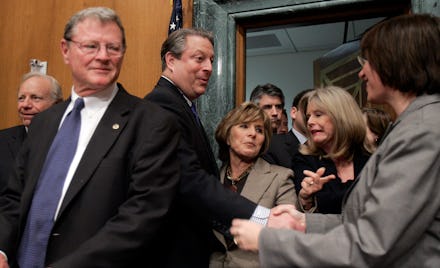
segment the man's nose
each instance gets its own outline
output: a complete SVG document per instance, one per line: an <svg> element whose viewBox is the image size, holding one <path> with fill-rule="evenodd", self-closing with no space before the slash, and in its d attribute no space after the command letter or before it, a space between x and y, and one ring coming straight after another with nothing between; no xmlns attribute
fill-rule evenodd
<svg viewBox="0 0 440 268"><path fill-rule="evenodd" d="M18 104L19 107L32 107L32 100L31 102L30 98L24 98L26 99L22 99Z"/></svg>
<svg viewBox="0 0 440 268"><path fill-rule="evenodd" d="M204 64L203 65L204 70L211 72L212 72L212 64L211 60L205 60Z"/></svg>
<svg viewBox="0 0 440 268"><path fill-rule="evenodd" d="M110 56L107 50L107 49L106 45L100 45L100 47L95 57L98 58L102 58L106 59L110 58Z"/></svg>

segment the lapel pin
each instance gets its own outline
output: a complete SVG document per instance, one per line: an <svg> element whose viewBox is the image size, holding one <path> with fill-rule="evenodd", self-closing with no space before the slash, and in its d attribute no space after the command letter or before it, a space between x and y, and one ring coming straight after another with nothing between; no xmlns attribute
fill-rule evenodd
<svg viewBox="0 0 440 268"><path fill-rule="evenodd" d="M113 124L112 128L115 130L119 129L119 124Z"/></svg>

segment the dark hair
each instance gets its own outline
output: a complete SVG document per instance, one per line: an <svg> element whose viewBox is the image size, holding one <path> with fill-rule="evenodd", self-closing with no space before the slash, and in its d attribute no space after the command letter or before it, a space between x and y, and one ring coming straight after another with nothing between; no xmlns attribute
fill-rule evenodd
<svg viewBox="0 0 440 268"><path fill-rule="evenodd" d="M298 109L298 106L301 98L308 92L312 91L314 89L306 89L302 91L297 94L294 98L292 103L292 107L294 107Z"/></svg>
<svg viewBox="0 0 440 268"><path fill-rule="evenodd" d="M250 97L250 101L257 104L258 105L260 100L263 95L266 95L274 97L278 97L281 99L282 105L284 108L285 99L284 95L281 89L274 85L269 83L268 83L264 85L257 85L252 92Z"/></svg>
<svg viewBox="0 0 440 268"><path fill-rule="evenodd" d="M440 94L440 18L426 14L413 14L397 16L376 25L365 33L361 42L361 53L368 61L370 65L378 74L383 84L402 92L412 93L418 96L424 94Z"/></svg>
<svg viewBox="0 0 440 268"><path fill-rule="evenodd" d="M208 39L214 47L214 38L211 32L202 29L186 28L182 28L175 31L169 35L167 39L163 43L161 49L161 53L162 71L166 70L166 64L165 55L169 52L173 54L173 56L180 60L181 56L185 49L186 41L187 36L199 36Z"/></svg>
<svg viewBox="0 0 440 268"><path fill-rule="evenodd" d="M259 156L261 155L268 149L270 141L272 134L272 130L270 120L266 114L257 104L250 102L244 102L239 106L228 112L228 114L222 119L217 128L215 132L215 137L217 142L219 146L219 159L224 163L229 162L229 147L227 141L230 135L230 131L233 126L243 123L254 122L252 121L263 120L264 126L264 134L265 140L260 150Z"/></svg>

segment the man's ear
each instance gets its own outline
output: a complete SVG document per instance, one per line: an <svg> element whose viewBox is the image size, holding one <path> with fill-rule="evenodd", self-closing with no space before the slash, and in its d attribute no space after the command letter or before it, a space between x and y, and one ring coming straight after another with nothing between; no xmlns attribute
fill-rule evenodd
<svg viewBox="0 0 440 268"><path fill-rule="evenodd" d="M61 41L60 46L61 51L63 58L65 64L69 64L69 56L70 50L69 46L68 41L63 38Z"/></svg>
<svg viewBox="0 0 440 268"><path fill-rule="evenodd" d="M296 114L297 116L298 111L296 107L291 107L290 114L291 119L294 120L296 119Z"/></svg>
<svg viewBox="0 0 440 268"><path fill-rule="evenodd" d="M167 68L172 72L174 71L174 66L176 59L174 55L170 52L167 52L165 55L165 60Z"/></svg>

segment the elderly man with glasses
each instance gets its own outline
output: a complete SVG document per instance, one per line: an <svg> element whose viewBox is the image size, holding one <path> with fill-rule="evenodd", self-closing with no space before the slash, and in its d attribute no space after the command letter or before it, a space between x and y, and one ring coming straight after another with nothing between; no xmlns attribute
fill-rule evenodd
<svg viewBox="0 0 440 268"><path fill-rule="evenodd" d="M83 10L73 16L66 25L61 50L64 61L71 69L73 84L70 97L67 101L53 107L33 120L26 143L19 154L12 182L0 203L0 268L8 267L6 256L12 266L29 267L123 267L146 266L155 257L153 247L158 238L158 232L163 224L178 185L179 169L176 153L179 136L175 122L157 105L130 95L117 81L121 69L126 47L124 29L117 14L111 9L98 7Z"/></svg>

